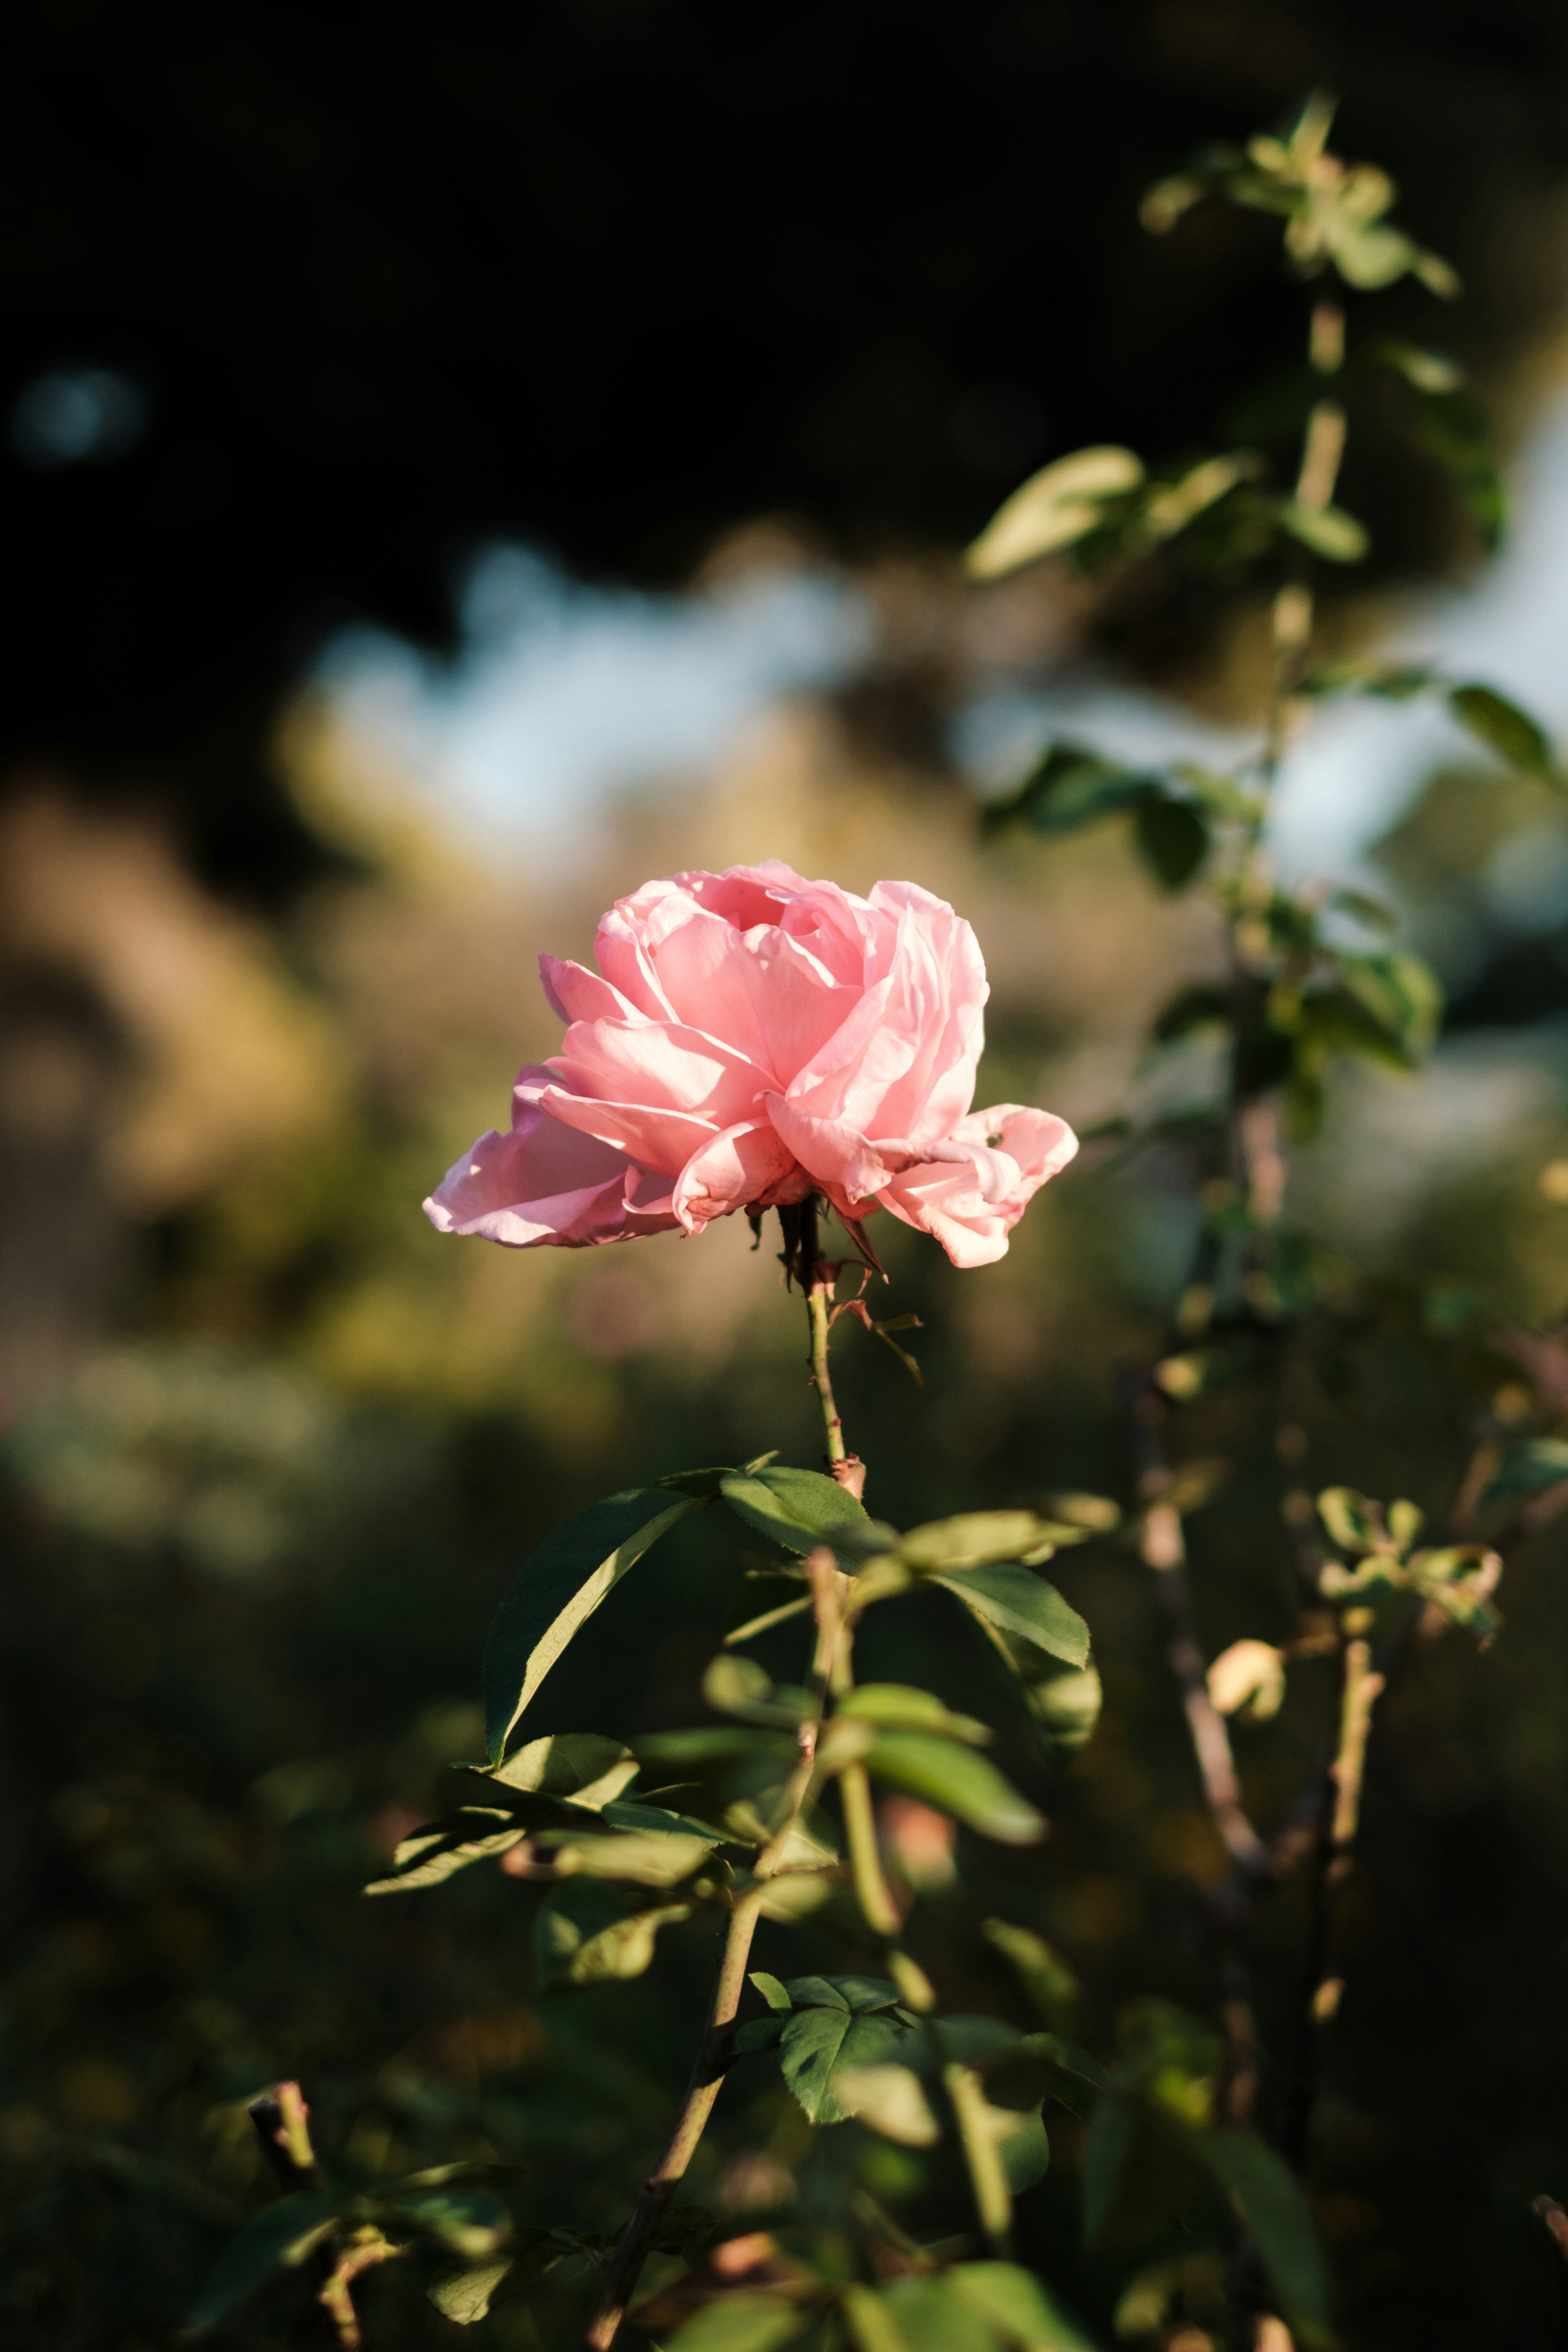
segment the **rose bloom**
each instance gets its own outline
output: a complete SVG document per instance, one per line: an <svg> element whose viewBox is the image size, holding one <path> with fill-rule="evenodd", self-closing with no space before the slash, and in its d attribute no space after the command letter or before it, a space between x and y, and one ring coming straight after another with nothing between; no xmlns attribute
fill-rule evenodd
<svg viewBox="0 0 1568 2352"><path fill-rule="evenodd" d="M697 1234L715 1217L796 1202L817 1191L851 1223L878 1208L937 1238L960 1267L997 1260L1031 1196L1075 1154L1078 1139L1058 1116L1010 1103L971 1111L988 985L974 933L946 904L908 882L879 882L864 898L770 861L714 875L699 871L648 882L603 917L595 941L598 972L542 955L542 985L567 1026L560 1055L519 1074L510 1131L482 1135L424 1205L437 1228L517 1246L595 1244L676 1229Z"/></svg>

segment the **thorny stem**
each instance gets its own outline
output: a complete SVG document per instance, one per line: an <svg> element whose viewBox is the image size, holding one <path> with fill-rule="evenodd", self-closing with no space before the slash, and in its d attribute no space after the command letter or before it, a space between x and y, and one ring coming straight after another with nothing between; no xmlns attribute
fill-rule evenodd
<svg viewBox="0 0 1568 2352"><path fill-rule="evenodd" d="M864 1489L865 1469L858 1457L847 1453L832 1385L828 1357L833 1294L837 1268L826 1263L820 1255L818 1227L819 1203L814 1193L795 1208L779 1212L785 1237L785 1272L798 1271L806 1299L810 1371L823 1416L828 1474L858 1501Z"/></svg>
<svg viewBox="0 0 1568 2352"><path fill-rule="evenodd" d="M778 1826L754 1865L753 1883L731 1913L708 2021L677 2121L662 2153L639 2191L636 2204L609 2262L583 2338L584 2352L609 2352L664 2212L689 2165L721 2086L727 2059L729 2033L737 2014L755 1928L771 1879L780 1872L815 1772L817 1742L844 1630L846 1582L831 1552L824 1549L811 1554L806 1562L818 1630L811 1677L812 1711L798 1731L798 1760L784 1790Z"/></svg>

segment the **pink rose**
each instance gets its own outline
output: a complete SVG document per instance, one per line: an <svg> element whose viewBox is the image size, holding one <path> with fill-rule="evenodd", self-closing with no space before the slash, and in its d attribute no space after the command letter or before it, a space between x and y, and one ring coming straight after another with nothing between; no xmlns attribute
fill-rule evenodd
<svg viewBox="0 0 1568 2352"><path fill-rule="evenodd" d="M971 1113L988 983L973 931L942 902L909 883L879 883L865 899L773 862L649 882L603 917L595 943L599 972L542 956L544 990L568 1025L559 1056L518 1076L510 1132L484 1135L424 1205L437 1227L517 1246L595 1244L675 1228L698 1234L712 1218L825 1194L845 1219L861 1220L878 1206L937 1238L961 1267L995 1261L1033 1193L1075 1154L1078 1139L1058 1117L1013 1104Z"/></svg>

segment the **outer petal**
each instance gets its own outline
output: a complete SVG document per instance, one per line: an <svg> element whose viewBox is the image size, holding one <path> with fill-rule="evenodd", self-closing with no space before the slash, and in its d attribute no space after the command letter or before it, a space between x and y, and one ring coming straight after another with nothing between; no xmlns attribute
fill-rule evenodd
<svg viewBox="0 0 1568 2352"><path fill-rule="evenodd" d="M675 1182L670 1202L676 1216L689 1233L700 1233L709 1222L758 1200L774 1187L784 1185L794 1169L792 1157L766 1119L731 1128L713 1137L693 1154Z"/></svg>
<svg viewBox="0 0 1568 2352"><path fill-rule="evenodd" d="M542 952L538 959L542 985L552 1010L567 1024L611 1018L633 1024L647 1019L605 980L580 965Z"/></svg>
<svg viewBox="0 0 1568 2352"><path fill-rule="evenodd" d="M879 1202L904 1222L938 1238L954 1264L965 1268L994 1262L1006 1253L1009 1234L1036 1192L1074 1157L1079 1139L1057 1116L1022 1106L1004 1105L963 1119L951 1140L926 1158L896 1173L878 1195Z"/></svg>
<svg viewBox="0 0 1568 2352"><path fill-rule="evenodd" d="M489 1131L451 1170L423 1207L437 1230L489 1239L513 1247L549 1245L584 1246L670 1229L678 1223L667 1203L650 1196L649 1181L622 1154L553 1120L535 1105L520 1105L518 1123L508 1135Z"/></svg>

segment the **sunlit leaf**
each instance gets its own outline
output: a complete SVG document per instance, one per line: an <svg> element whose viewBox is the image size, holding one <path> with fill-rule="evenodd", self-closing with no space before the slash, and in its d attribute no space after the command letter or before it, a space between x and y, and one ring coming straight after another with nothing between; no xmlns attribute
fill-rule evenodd
<svg viewBox="0 0 1568 2352"><path fill-rule="evenodd" d="M777 2352L802 2326L802 2315L784 2299L743 2288L714 2298L690 2319L668 2343L679 2352Z"/></svg>
<svg viewBox="0 0 1568 2352"><path fill-rule="evenodd" d="M966 554L965 566L972 579L992 580L1077 541L1100 524L1104 499L1138 488L1143 478L1142 463L1130 449L1110 446L1086 448L1053 462L1036 474L1007 499Z"/></svg>
<svg viewBox="0 0 1568 2352"><path fill-rule="evenodd" d="M855 2110L835 2090L835 2077L841 2067L858 2072L897 2062L911 2031L888 2011L854 2015L847 2009L816 2007L795 2010L785 2024L779 2046L781 2069L786 2084L811 2121L827 2125L849 2120Z"/></svg>
<svg viewBox="0 0 1568 2352"><path fill-rule="evenodd" d="M932 1580L963 1601L974 1613L1007 1632L1016 1634L1074 1667L1083 1667L1089 1660L1089 1628L1054 1587L1026 1568L998 1565L952 1574L940 1574Z"/></svg>
<svg viewBox="0 0 1568 2352"><path fill-rule="evenodd" d="M1016 2198L1039 2183L1048 2170L1050 2157L1048 2135L1037 2105L1026 2112L1017 2112L1010 2105L988 2109L999 2157L1010 2192Z"/></svg>
<svg viewBox="0 0 1568 2352"><path fill-rule="evenodd" d="M930 1731L975 1746L987 1745L994 1736L987 1726L973 1717L952 1713L935 1695L906 1685L869 1684L858 1685L837 1708L837 1717L865 1721L883 1728Z"/></svg>
<svg viewBox="0 0 1568 2352"><path fill-rule="evenodd" d="M280 2268L297 2268L336 2227L339 2214L333 2199L309 2190L288 2195L254 2216L225 2249L185 2321L192 2330L210 2327L226 2318Z"/></svg>
<svg viewBox="0 0 1568 2352"><path fill-rule="evenodd" d="M949 1570L968 1570L996 1562L1017 1559L1032 1547L1041 1530L1034 1512L1005 1510L965 1514L918 1527L897 1539L900 1558L923 1573Z"/></svg>
<svg viewBox="0 0 1568 2352"><path fill-rule="evenodd" d="M722 1499L749 1528L794 1553L805 1556L827 1539L832 1530L867 1517L862 1505L843 1486L821 1473L773 1465L750 1474L738 1472L726 1476L721 1486Z"/></svg>
<svg viewBox="0 0 1568 2352"><path fill-rule="evenodd" d="M406 2195L396 2200L395 2217L459 2255L475 2261L494 2253L510 2233L512 2226L510 2212L498 2198L482 2190L448 2188Z"/></svg>
<svg viewBox="0 0 1568 2352"><path fill-rule="evenodd" d="M674 1499L659 1488L639 1488L608 1498L569 1520L540 1546L511 1585L490 1628L485 1647L482 1672L488 1750L492 1765L500 1763L509 1737L548 1673L581 1626L660 1535L701 1505L695 1496Z"/></svg>
<svg viewBox="0 0 1568 2352"><path fill-rule="evenodd" d="M981 2312L1010 2339L1028 2352L1097 2352L1096 2343L1034 2273L1016 2264L994 2262L973 2262L955 2264L944 2275L962 2299Z"/></svg>
<svg viewBox="0 0 1568 2352"><path fill-rule="evenodd" d="M979 2304L966 2299L945 2275L896 2277L880 2290L880 2300L895 2325L903 2352L1001 2352L1015 2340L995 2324Z"/></svg>
<svg viewBox="0 0 1568 2352"><path fill-rule="evenodd" d="M457 1872L480 1861L496 1857L518 1843L526 1831L512 1813L496 1809L466 1806L401 1841L395 1854L395 1873L366 1885L364 1893L374 1895L421 1889L441 1884Z"/></svg>
<svg viewBox="0 0 1568 2352"><path fill-rule="evenodd" d="M1042 1756L1059 1769L1072 1760L1091 1737L1100 1712L1103 1696L1100 1675L1094 1667L1070 1668L1032 1641L1007 1630L975 1610L973 1619L1016 1683Z"/></svg>
<svg viewBox="0 0 1568 2352"><path fill-rule="evenodd" d="M665 1927L682 1923L692 1916L692 1906L676 1903L633 1913L604 1927L577 1945L541 1989L549 1990L631 1979L644 1973L653 1960L658 1931Z"/></svg>
<svg viewBox="0 0 1568 2352"><path fill-rule="evenodd" d="M1031 1843L1044 1833L1044 1819L984 1757L952 1741L920 1733L890 1732L880 1734L865 1759L868 1769L879 1780L945 1811L982 1833L1007 1843Z"/></svg>
<svg viewBox="0 0 1568 2352"><path fill-rule="evenodd" d="M637 1774L637 1760L620 1742L595 1734L552 1734L521 1747L487 1776L490 1782L521 1793L537 1793L569 1801L573 1805L595 1811L620 1793Z"/></svg>
<svg viewBox="0 0 1568 2352"><path fill-rule="evenodd" d="M488 2315L493 2293L513 2266L510 2256L479 2263L433 2282L426 2291L428 2298L444 2317L458 2325L474 2325Z"/></svg>
<svg viewBox="0 0 1568 2352"><path fill-rule="evenodd" d="M920 2147L935 2146L942 2134L917 2074L910 2068L891 2063L866 2067L840 2066L834 2077L834 2095L854 2118L900 2145Z"/></svg>

